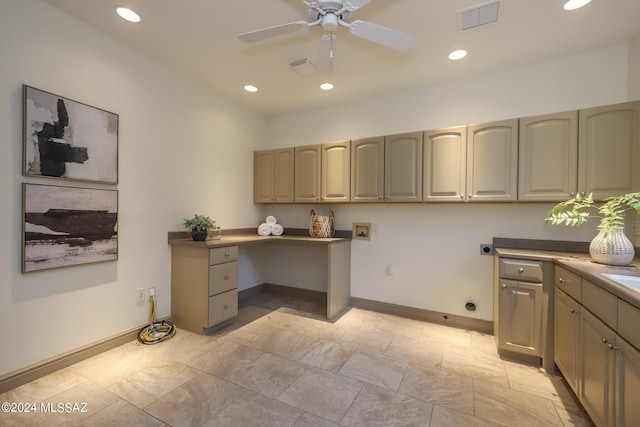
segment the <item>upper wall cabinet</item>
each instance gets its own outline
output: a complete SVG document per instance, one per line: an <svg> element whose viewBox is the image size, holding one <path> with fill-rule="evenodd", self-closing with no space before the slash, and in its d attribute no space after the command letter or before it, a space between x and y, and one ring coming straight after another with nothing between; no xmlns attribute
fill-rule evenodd
<svg viewBox="0 0 640 427"><path fill-rule="evenodd" d="M315 203L322 202L333 203L350 201L350 141L327 144L295 147L295 203Z"/></svg>
<svg viewBox="0 0 640 427"><path fill-rule="evenodd" d="M384 191L384 136L351 141L351 201L356 203L373 202L382 202Z"/></svg>
<svg viewBox="0 0 640 427"><path fill-rule="evenodd" d="M521 118L519 128L519 159L518 200L523 201L562 201L575 196L577 189L578 163L578 110L559 113Z"/></svg>
<svg viewBox="0 0 640 427"><path fill-rule="evenodd" d="M385 189L384 200L390 202L420 202L422 199L422 158L423 132L408 133L388 136L385 136L385 154L384 158L385 164Z"/></svg>
<svg viewBox="0 0 640 427"><path fill-rule="evenodd" d="M321 156L321 145L316 145L295 147L295 181L294 185L295 193L295 203L316 203L320 201L321 193L320 194Z"/></svg>
<svg viewBox="0 0 640 427"><path fill-rule="evenodd" d="M599 200L623 193L640 191L640 135L639 131L640 121L640 101L593 108L579 111L579 149L578 190L586 194L593 192L594 199Z"/></svg>
<svg viewBox="0 0 640 427"><path fill-rule="evenodd" d="M350 160L351 154L351 148L350 141L322 144L321 148L322 152L321 167L321 201L334 203L339 202L350 202L350 183L351 177L350 170L351 164Z"/></svg>
<svg viewBox="0 0 640 427"><path fill-rule="evenodd" d="M282 149L268 150L254 152L254 203L292 203L294 200L294 148L286 148Z"/></svg>
<svg viewBox="0 0 640 427"><path fill-rule="evenodd" d="M518 119L513 119L483 124L468 126L467 161L467 184L466 188L468 201L513 201L517 200L518 130Z"/></svg>
<svg viewBox="0 0 640 427"><path fill-rule="evenodd" d="M447 129L424 131L423 186L423 201L465 201L466 173L467 130L466 125Z"/></svg>

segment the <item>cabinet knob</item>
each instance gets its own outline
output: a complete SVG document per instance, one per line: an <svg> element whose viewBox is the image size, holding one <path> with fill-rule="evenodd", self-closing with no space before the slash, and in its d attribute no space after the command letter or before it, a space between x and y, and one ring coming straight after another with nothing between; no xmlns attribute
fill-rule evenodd
<svg viewBox="0 0 640 427"><path fill-rule="evenodd" d="M572 308L569 310L571 314L575 314L576 312L576 310Z"/></svg>
<svg viewBox="0 0 640 427"><path fill-rule="evenodd" d="M565 279L564 279L560 277L558 280L560 283L565 283Z"/></svg>
<svg viewBox="0 0 640 427"><path fill-rule="evenodd" d="M470 201L472 198L472 194L468 194L468 196L467 196Z"/></svg>
<svg viewBox="0 0 640 427"><path fill-rule="evenodd" d="M575 197L576 193L577 192L570 192L570 194L571 198Z"/></svg>
<svg viewBox="0 0 640 427"><path fill-rule="evenodd" d="M518 269L519 273L523 273L524 272L524 268L521 267Z"/></svg>
<svg viewBox="0 0 640 427"><path fill-rule="evenodd" d="M465 195L461 194L459 196L461 200L464 200L464 196Z"/></svg>
<svg viewBox="0 0 640 427"><path fill-rule="evenodd" d="M225 275L224 277L226 281L227 280L229 279L229 275Z"/></svg>
<svg viewBox="0 0 640 427"><path fill-rule="evenodd" d="M227 305L226 303L224 306L224 309L228 309L229 307L228 303Z"/></svg>
<svg viewBox="0 0 640 427"><path fill-rule="evenodd" d="M227 257L231 256L230 255L230 253L229 252L225 252L224 256Z"/></svg>
<svg viewBox="0 0 640 427"><path fill-rule="evenodd" d="M601 337L601 342L605 344L609 342L608 341L605 337Z"/></svg>
<svg viewBox="0 0 640 427"><path fill-rule="evenodd" d="M619 350L619 347L614 345L610 340L609 342L608 340L607 345L610 350Z"/></svg>
<svg viewBox="0 0 640 427"><path fill-rule="evenodd" d="M381 200L383 199L383 196L378 196L378 199Z"/></svg>
<svg viewBox="0 0 640 427"><path fill-rule="evenodd" d="M501 285L504 290L507 286L505 283L502 283Z"/></svg>

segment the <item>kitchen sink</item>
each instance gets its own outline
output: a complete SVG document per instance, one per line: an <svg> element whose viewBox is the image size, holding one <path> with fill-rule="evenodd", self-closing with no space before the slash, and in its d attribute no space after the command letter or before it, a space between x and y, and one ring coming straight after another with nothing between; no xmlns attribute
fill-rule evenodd
<svg viewBox="0 0 640 427"><path fill-rule="evenodd" d="M619 284L626 287L634 290L640 292L640 276L634 276L622 275L616 274L602 273L602 276Z"/></svg>

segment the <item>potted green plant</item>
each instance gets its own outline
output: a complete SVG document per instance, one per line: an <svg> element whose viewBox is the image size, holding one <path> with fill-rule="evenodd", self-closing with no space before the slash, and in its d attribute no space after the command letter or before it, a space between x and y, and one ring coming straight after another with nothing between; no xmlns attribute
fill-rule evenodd
<svg viewBox="0 0 640 427"><path fill-rule="evenodd" d="M607 198L599 206L593 199L593 195L583 196L579 194L568 200L556 204L547 215L545 222L553 224L563 224L569 226L579 226L585 223L590 216L600 218L598 226L599 233L592 241L590 245L590 253L593 260L600 263L615 265L626 265L635 257L635 251L633 245L624 233L624 221L627 210L635 210L640 216L640 193L628 193Z"/></svg>
<svg viewBox="0 0 640 427"><path fill-rule="evenodd" d="M183 225L185 229L190 230L194 241L204 241L207 237L210 230L219 230L219 227L215 224L217 223L208 216L195 214L193 218L188 219L184 219Z"/></svg>

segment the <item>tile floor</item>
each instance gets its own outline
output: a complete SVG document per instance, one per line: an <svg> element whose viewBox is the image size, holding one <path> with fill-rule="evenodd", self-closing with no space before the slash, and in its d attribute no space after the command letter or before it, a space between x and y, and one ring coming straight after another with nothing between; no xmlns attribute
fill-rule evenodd
<svg viewBox="0 0 640 427"><path fill-rule="evenodd" d="M484 426L588 426L592 425L559 376L549 376L534 367L500 359L497 355L493 336L353 308L334 324L321 320L313 304L264 295L252 299L240 309L239 316L233 325L210 336L201 336L180 329L172 340L150 346L126 344L0 395L0 402L34 402L39 413L0 413L0 426L297 426L429 426L433 427ZM59 412L41 413L41 405L86 403L86 408L70 406Z"/></svg>

